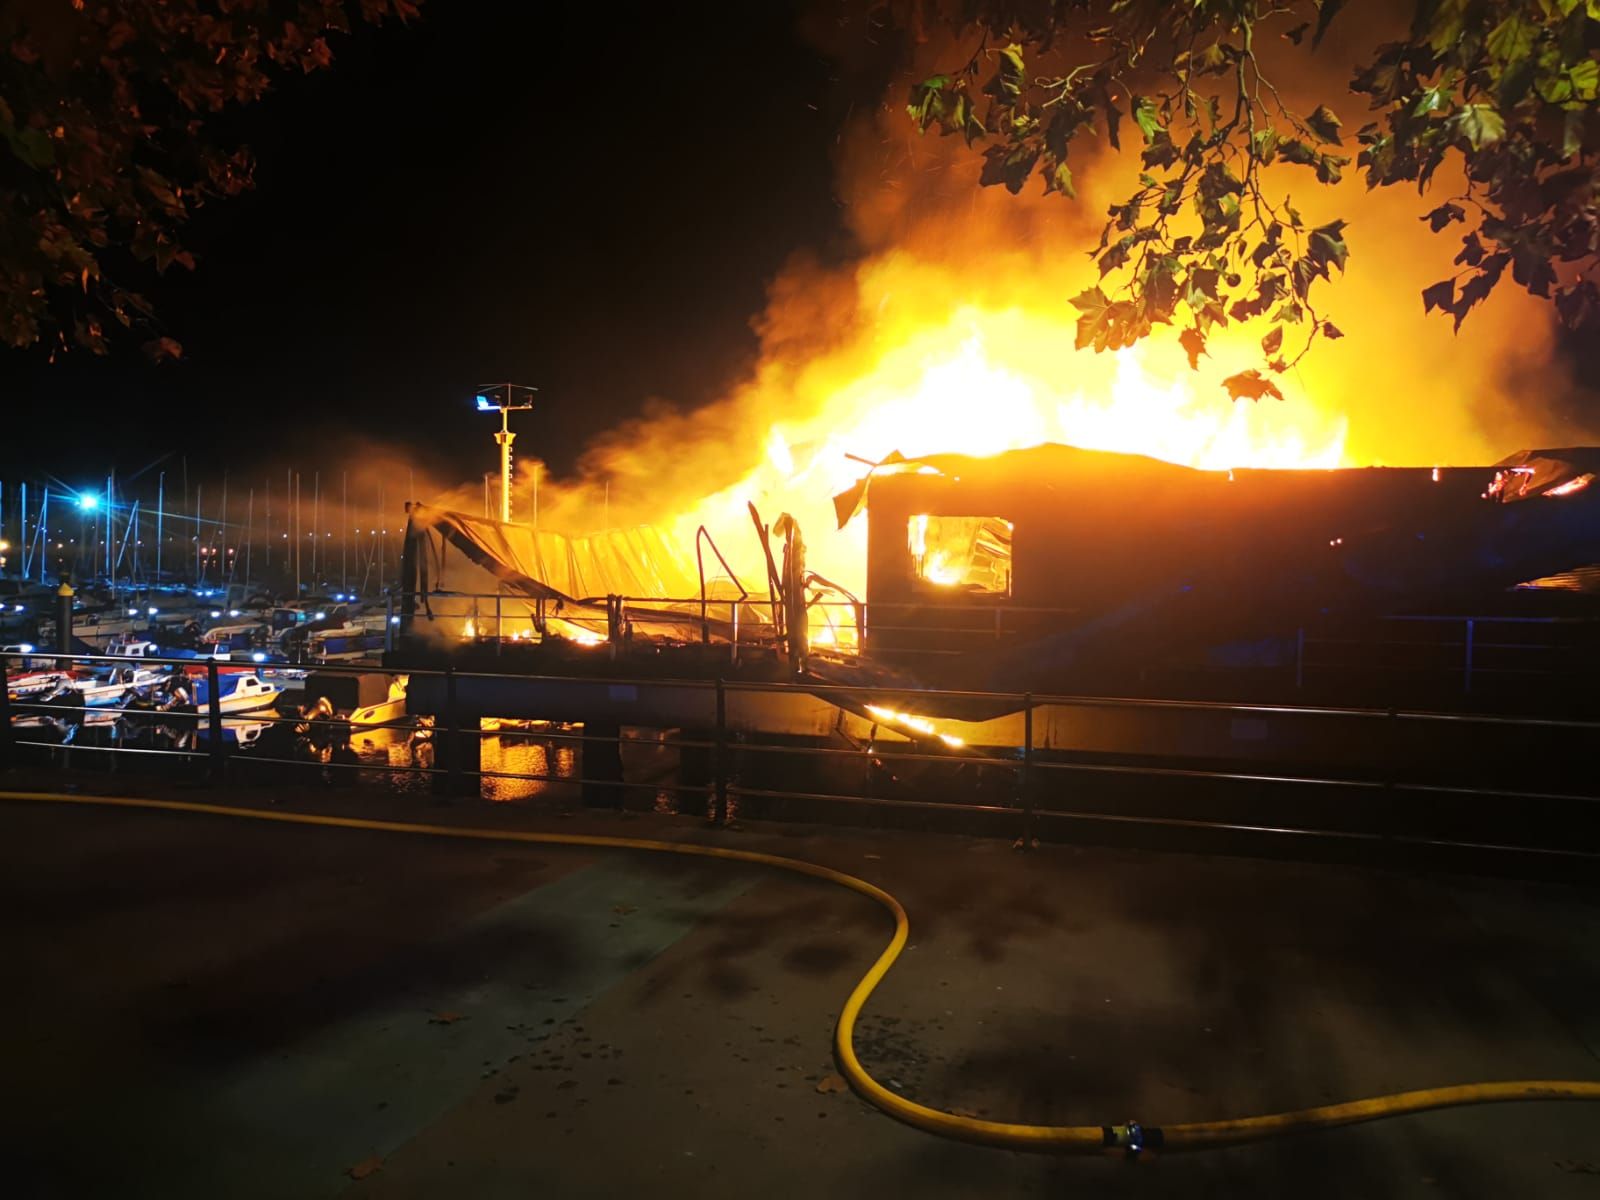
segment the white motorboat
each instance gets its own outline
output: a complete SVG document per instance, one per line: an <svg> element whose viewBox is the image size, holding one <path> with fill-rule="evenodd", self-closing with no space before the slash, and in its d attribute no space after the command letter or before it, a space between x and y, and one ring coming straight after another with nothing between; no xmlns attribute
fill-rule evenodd
<svg viewBox="0 0 1600 1200"><path fill-rule="evenodd" d="M352 727L371 727L389 724L399 720L406 715L406 705L408 676L400 675L390 679L388 695L383 700L355 708L350 714L348 720Z"/></svg>
<svg viewBox="0 0 1600 1200"><path fill-rule="evenodd" d="M115 706L132 692L137 694L165 685L170 679L170 672L165 668L133 667L118 667L108 670L100 670L86 676L69 678L67 688L80 694L86 707Z"/></svg>
<svg viewBox="0 0 1600 1200"><path fill-rule="evenodd" d="M68 672L56 670L40 670L7 676L7 694L13 700L34 698L55 693L72 681L72 677Z"/></svg>
<svg viewBox="0 0 1600 1200"><path fill-rule="evenodd" d="M308 720L341 722L355 728L371 728L396 722L405 717L408 675L388 676L378 672L353 673L317 671L307 675L305 686L306 706L304 714Z"/></svg>
<svg viewBox="0 0 1600 1200"><path fill-rule="evenodd" d="M270 707L282 693L282 689L253 672L229 672L219 676L219 710L225 713L247 712ZM200 677L192 680L190 687L195 709L199 712L209 711L209 694L206 678Z"/></svg>

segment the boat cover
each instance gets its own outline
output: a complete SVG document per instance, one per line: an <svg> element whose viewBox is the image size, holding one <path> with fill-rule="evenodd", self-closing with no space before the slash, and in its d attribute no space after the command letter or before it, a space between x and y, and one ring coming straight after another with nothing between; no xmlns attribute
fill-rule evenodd
<svg viewBox="0 0 1600 1200"><path fill-rule="evenodd" d="M645 525L607 531L580 537L414 504L409 508L412 535L422 534L427 561L424 565L435 587L445 586L451 547L516 592L532 597L547 597L573 603L614 595L684 599L699 594L698 572L658 528Z"/></svg>

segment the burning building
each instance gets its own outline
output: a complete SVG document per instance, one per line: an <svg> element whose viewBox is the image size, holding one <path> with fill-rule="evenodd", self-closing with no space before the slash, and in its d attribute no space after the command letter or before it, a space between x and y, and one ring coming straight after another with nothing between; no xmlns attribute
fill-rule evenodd
<svg viewBox="0 0 1600 1200"><path fill-rule="evenodd" d="M985 457L945 454L880 463L834 500L838 526L866 522L865 589L860 596L806 568L805 534L787 514L767 527L756 512L752 535L767 569L759 580L740 578L703 527L688 546L648 526L577 538L416 506L407 533L405 626L416 638L433 629L446 642L525 643L530 656L609 646L666 670L674 647L685 652L680 669L696 675L709 647L728 648L714 669L744 654L746 669L788 675L1011 692L1130 691L1142 672L1198 657L1240 662L1318 617L1481 610L1507 589L1600 562L1600 490L1588 486L1600 466L1600 449L1524 451L1496 467L1204 470L1139 456L1048 444Z"/></svg>
<svg viewBox="0 0 1600 1200"><path fill-rule="evenodd" d="M1523 452L1498 467L1316 470L1199 470L1141 457L1048 445L987 458L946 455L898 465L840 499L842 516L863 500L869 510L867 651L950 686L1012 691L1088 688L1123 691L1141 670L1180 658L1221 654L1289 635L1317 617L1482 610L1508 588L1600 559L1600 497L1588 490L1600 453L1589 448Z"/></svg>

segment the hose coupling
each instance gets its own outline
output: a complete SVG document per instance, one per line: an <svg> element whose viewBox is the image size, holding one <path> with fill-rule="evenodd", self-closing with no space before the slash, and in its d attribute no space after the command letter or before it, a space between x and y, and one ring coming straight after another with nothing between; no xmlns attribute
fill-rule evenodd
<svg viewBox="0 0 1600 1200"><path fill-rule="evenodd" d="M1137 1158L1145 1149L1159 1149L1163 1142L1163 1136L1160 1127L1145 1128L1139 1122L1131 1120L1122 1125L1103 1127L1103 1143L1107 1148L1123 1150L1128 1158Z"/></svg>

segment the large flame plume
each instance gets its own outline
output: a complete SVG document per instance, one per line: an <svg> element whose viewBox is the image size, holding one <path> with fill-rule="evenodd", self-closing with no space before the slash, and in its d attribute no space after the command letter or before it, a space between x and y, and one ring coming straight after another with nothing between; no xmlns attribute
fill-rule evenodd
<svg viewBox="0 0 1600 1200"><path fill-rule="evenodd" d="M596 440L570 482L541 485L541 524L573 533L640 522L666 526L690 546L697 526L706 524L749 585L765 578L744 505L753 500L769 522L785 510L800 519L815 568L853 588L862 582L864 535L859 522L836 534L830 498L889 452L991 454L1050 441L1139 453L1198 467L1331 467L1489 462L1521 446L1573 438L1574 431L1558 427L1544 399L1572 386L1551 361L1551 327L1544 304L1508 287L1475 313L1461 335L1422 312L1418 291L1447 271L1453 244L1429 235L1416 216L1426 205L1410 192L1366 193L1356 177L1328 193L1301 175L1283 176L1309 221L1345 216L1354 248L1347 275L1322 290L1320 306L1346 332L1279 379L1285 401L1231 402L1219 383L1223 376L1260 363L1260 326L1214 334L1209 355L1192 371L1173 332L1112 355L1073 350L1076 315L1068 299L1096 279L1089 258L1104 211L1138 169L1135 155L1106 155L1080 171L1082 201L977 188L977 158L954 140L918 136L893 102L847 128L841 146L840 190L861 254L847 265L830 267L799 254L771 285L767 310L754 321L762 352L748 379L723 401L691 414L659 407ZM534 462L523 460L519 514L531 513Z"/></svg>

